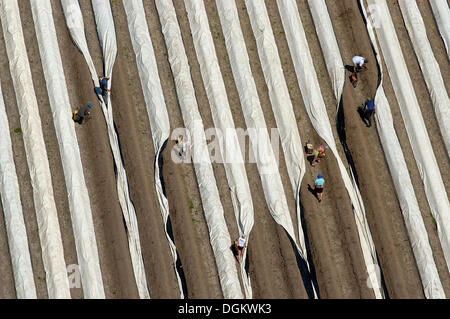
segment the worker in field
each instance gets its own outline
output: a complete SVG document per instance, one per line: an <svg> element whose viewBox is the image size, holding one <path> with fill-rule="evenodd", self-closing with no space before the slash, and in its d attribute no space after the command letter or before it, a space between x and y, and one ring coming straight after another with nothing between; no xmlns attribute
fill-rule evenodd
<svg viewBox="0 0 450 319"><path fill-rule="evenodd" d="M370 99L367 99L364 104L364 105L359 107L359 111L363 120L367 127L371 127L371 119L374 113L375 113L376 107L374 101Z"/></svg>
<svg viewBox="0 0 450 319"><path fill-rule="evenodd" d="M99 80L100 84L100 88L103 96L105 97L110 90L108 87L108 82L110 78L111 77L100 77Z"/></svg>
<svg viewBox="0 0 450 319"><path fill-rule="evenodd" d="M235 241L235 247L237 251L237 258L238 262L240 262L243 251L243 249L247 247L246 241L246 237L247 236L243 235L236 240Z"/></svg>
<svg viewBox="0 0 450 319"><path fill-rule="evenodd" d="M184 160L186 159L187 149L189 145L189 142L184 140L184 136L183 135L179 135L176 141L176 143L178 147L178 153L180 157Z"/></svg>
<svg viewBox="0 0 450 319"><path fill-rule="evenodd" d="M313 151L314 157L311 163L311 164L314 168L316 162L320 164L321 158L325 157L325 151L328 150L329 147L326 145L320 145L318 148Z"/></svg>
<svg viewBox="0 0 450 319"><path fill-rule="evenodd" d="M90 115L90 111L92 107L92 103L87 105L73 111L73 115L72 118L74 121L75 122L81 125L86 117L86 119L88 119Z"/></svg>
<svg viewBox="0 0 450 319"><path fill-rule="evenodd" d="M352 61L354 65L354 72L357 73L368 69L367 65L368 61L368 59L361 56L354 56L352 59Z"/></svg>
<svg viewBox="0 0 450 319"><path fill-rule="evenodd" d="M358 80L358 75L356 75L360 72L368 69L367 65L368 61L369 60L361 56L355 56L352 58L353 66L353 71L350 77L350 81L354 88L356 88Z"/></svg>
<svg viewBox="0 0 450 319"><path fill-rule="evenodd" d="M324 186L325 181L321 174L319 174L318 173L317 178L315 181L315 186L314 193L315 193L319 203L322 201Z"/></svg>

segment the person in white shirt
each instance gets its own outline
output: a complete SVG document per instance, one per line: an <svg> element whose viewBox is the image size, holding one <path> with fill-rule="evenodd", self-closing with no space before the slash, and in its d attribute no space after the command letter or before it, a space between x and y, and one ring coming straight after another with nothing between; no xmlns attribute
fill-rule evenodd
<svg viewBox="0 0 450 319"><path fill-rule="evenodd" d="M237 260L238 258L238 262L240 262L241 257L243 250L243 249L247 247L246 241L246 237L247 236L243 235L237 239L235 243L236 243L238 253Z"/></svg>
<svg viewBox="0 0 450 319"><path fill-rule="evenodd" d="M352 59L353 65L354 63L354 68L355 72L358 72L362 70L363 69L367 70L367 67L368 59L365 58L361 56L354 56Z"/></svg>

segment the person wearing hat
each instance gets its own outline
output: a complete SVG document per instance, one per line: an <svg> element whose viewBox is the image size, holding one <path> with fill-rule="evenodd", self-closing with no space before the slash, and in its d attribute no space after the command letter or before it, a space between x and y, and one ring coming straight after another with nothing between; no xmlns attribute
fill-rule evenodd
<svg viewBox="0 0 450 319"><path fill-rule="evenodd" d="M237 250L238 254L237 257L239 263L243 252L243 249L247 247L246 240L246 235L241 235L235 242L235 243Z"/></svg>
<svg viewBox="0 0 450 319"><path fill-rule="evenodd" d="M105 97L110 90L108 87L108 82L110 78L108 77L100 77L99 80L101 91L103 96Z"/></svg>
<svg viewBox="0 0 450 319"><path fill-rule="evenodd" d="M322 200L324 185L325 181L321 174L319 174L318 173L317 178L315 181L315 187L314 191L318 199L319 204Z"/></svg>
<svg viewBox="0 0 450 319"><path fill-rule="evenodd" d="M316 162L320 163L321 158L325 156L325 152L329 147L326 145L320 145L318 148L313 151L314 157L311 164L314 167Z"/></svg>
<svg viewBox="0 0 450 319"><path fill-rule="evenodd" d="M73 117L72 115L73 120L81 125L83 122L85 117L89 117L91 108L92 108L92 104L89 103L89 104L78 109L73 112Z"/></svg>
<svg viewBox="0 0 450 319"><path fill-rule="evenodd" d="M368 59L361 56L354 56L352 59L352 61L354 65L354 69L355 73L359 72L363 70L367 70L368 69L367 65L368 61Z"/></svg>

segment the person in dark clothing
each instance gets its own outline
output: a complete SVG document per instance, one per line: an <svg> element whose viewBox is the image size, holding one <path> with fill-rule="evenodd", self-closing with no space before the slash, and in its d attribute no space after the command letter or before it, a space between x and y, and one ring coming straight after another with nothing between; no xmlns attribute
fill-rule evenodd
<svg viewBox="0 0 450 319"><path fill-rule="evenodd" d="M100 77L100 87L102 91L102 95L105 96L106 96L109 91L110 93L110 89L108 87L108 82L110 78L108 77Z"/></svg>
<svg viewBox="0 0 450 319"><path fill-rule="evenodd" d="M360 106L361 113L362 119L366 125L367 127L371 127L371 119L376 109L375 104L373 100L367 99L364 105L365 106Z"/></svg>
<svg viewBox="0 0 450 319"><path fill-rule="evenodd" d="M78 109L73 112L73 117L72 117L74 121L75 122L81 125L83 122L85 118L89 117L91 108L92 108L92 104L88 104L88 105L82 107Z"/></svg>

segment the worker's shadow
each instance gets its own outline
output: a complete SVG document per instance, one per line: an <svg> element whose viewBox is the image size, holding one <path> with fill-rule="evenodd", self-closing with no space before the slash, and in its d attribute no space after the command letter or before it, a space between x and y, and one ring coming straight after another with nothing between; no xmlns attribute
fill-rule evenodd
<svg viewBox="0 0 450 319"><path fill-rule="evenodd" d="M367 126L365 127L369 127L369 122L365 116L364 107L365 106L361 105L357 107L357 111L361 119L364 123Z"/></svg>
<svg viewBox="0 0 450 319"><path fill-rule="evenodd" d="M350 65L345 65L345 69L350 72L353 73L355 72L355 67Z"/></svg>
<svg viewBox="0 0 450 319"><path fill-rule="evenodd" d="M312 165L314 160L314 157L316 156L312 155L308 155L307 158L306 158L310 165Z"/></svg>
<svg viewBox="0 0 450 319"><path fill-rule="evenodd" d="M318 199L317 192L316 190L312 188L310 184L308 184L307 187L308 187L308 191L312 193L315 197L317 199Z"/></svg>

